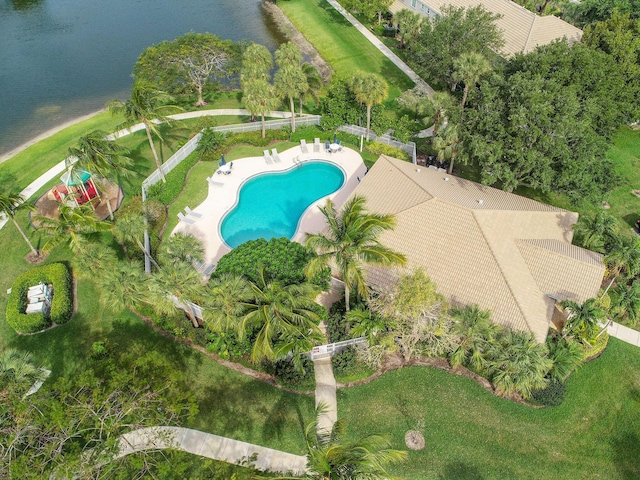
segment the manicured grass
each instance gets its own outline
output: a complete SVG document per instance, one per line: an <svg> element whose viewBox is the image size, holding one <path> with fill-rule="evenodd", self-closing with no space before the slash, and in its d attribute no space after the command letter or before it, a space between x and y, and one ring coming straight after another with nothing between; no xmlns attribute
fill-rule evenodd
<svg viewBox="0 0 640 480"><path fill-rule="evenodd" d="M340 390L338 394L339 416L348 419L348 436L353 438L374 432L390 433L395 448L404 448L404 436L407 430L418 428L426 438L426 448L419 452L410 452L409 460L394 469L394 473L408 479L575 479L623 479L640 478L640 464L637 460L638 434L640 424L638 392L640 387L640 352L637 347L612 339L609 347L600 358L586 365L568 380L565 402L559 407L535 409L493 396L471 380L434 369L414 367L388 373L370 385Z"/></svg>
<svg viewBox="0 0 640 480"><path fill-rule="evenodd" d="M390 106L397 107L393 100L405 90L413 87L413 82L403 73L358 31L338 12L324 0L291 0L284 2L279 2L278 5L296 27L317 50L320 54L331 66L338 77L347 77L358 71L363 71L379 74L389 83L390 89L388 101Z"/></svg>

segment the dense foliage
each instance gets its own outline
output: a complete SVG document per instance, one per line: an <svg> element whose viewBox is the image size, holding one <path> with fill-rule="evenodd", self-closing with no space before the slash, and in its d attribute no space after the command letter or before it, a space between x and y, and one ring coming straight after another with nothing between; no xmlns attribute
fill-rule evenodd
<svg viewBox="0 0 640 480"><path fill-rule="evenodd" d="M11 294L7 303L6 318L10 326L20 333L32 333L40 331L50 326L64 324L71 318L73 311L73 302L72 279L68 268L63 263L55 263L34 268L19 276L13 284ZM54 293L49 315L38 313L24 314L27 304L27 292L29 288L41 283L52 285Z"/></svg>
<svg viewBox="0 0 640 480"><path fill-rule="evenodd" d="M249 241L237 247L220 259L211 278L217 278L226 273L237 275L242 275L254 282L258 280L258 265L263 265L267 280L276 280L286 285L300 284L305 281L304 269L309 260L315 257L315 253L306 250L302 245L283 237L278 239L274 238L270 240L260 239ZM327 287L330 273L328 269L324 269L320 274L313 278L315 285Z"/></svg>

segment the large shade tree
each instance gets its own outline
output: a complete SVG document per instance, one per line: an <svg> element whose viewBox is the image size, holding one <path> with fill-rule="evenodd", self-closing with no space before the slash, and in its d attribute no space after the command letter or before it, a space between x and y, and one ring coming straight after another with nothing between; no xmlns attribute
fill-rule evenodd
<svg viewBox="0 0 640 480"><path fill-rule="evenodd" d="M325 218L327 225L326 233L308 234L306 240L306 247L317 252L318 256L311 259L306 269L307 276L311 278L324 268L331 266L337 270L345 284L346 310L350 310L350 293L352 287L363 297L368 298L368 290L363 268L368 264L389 266L395 264L404 265L407 259L404 255L381 244L379 238L384 231L392 229L395 225L395 218L391 215L376 214L366 211L366 198L354 195L343 207L339 213L331 200L327 200L326 204L320 209Z"/></svg>
<svg viewBox="0 0 640 480"><path fill-rule="evenodd" d="M34 206L25 202L24 198L21 194L11 193L0 193L0 212L7 216L12 222L22 237L29 247L34 257L38 257L39 253L28 238L16 219L15 216L19 211L34 211L36 210Z"/></svg>
<svg viewBox="0 0 640 480"><path fill-rule="evenodd" d="M151 85L141 81L136 81L133 85L130 98L124 102L117 100L110 101L107 105L108 110L114 115L123 115L126 121L119 127L127 128L139 123L143 123L152 153L163 182L166 180L162 167L153 139L152 134L162 139L158 124L172 122L168 115L183 110L179 107L171 104L173 97Z"/></svg>
<svg viewBox="0 0 640 480"><path fill-rule="evenodd" d="M373 105L379 105L387 98L389 87L386 81L381 77L375 74L367 73L360 73L355 75L352 81L352 88L356 98L359 102L365 105L367 109L366 118L366 139L369 140L371 119L371 109Z"/></svg>

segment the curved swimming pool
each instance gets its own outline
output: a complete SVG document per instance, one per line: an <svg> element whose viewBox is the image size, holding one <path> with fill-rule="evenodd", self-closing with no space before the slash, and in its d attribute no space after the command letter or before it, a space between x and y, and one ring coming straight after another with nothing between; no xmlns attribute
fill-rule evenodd
<svg viewBox="0 0 640 480"><path fill-rule="evenodd" d="M308 161L287 171L275 173L261 174L244 183L240 189L238 202L233 209L226 214L220 226L220 235L227 245L233 248L247 241L262 238L267 239L285 237L291 239L296 232L300 218L309 206L317 200L338 190L344 184L345 176L342 170L333 164L321 161Z"/></svg>

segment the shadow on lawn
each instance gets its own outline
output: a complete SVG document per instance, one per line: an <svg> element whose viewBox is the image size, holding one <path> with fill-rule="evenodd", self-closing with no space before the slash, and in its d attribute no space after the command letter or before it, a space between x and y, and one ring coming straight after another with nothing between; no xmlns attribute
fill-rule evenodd
<svg viewBox="0 0 640 480"><path fill-rule="evenodd" d="M476 468L462 462L454 462L446 466L444 472L438 476L438 480L458 480L462 479L467 480L483 480L485 477L478 473Z"/></svg>

